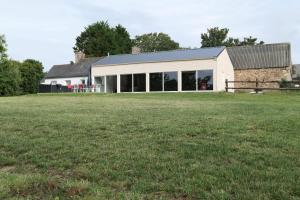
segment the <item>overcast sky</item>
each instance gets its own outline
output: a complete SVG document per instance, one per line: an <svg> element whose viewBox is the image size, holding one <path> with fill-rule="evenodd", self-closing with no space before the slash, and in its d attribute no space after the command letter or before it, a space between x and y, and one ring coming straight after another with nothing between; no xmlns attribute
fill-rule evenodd
<svg viewBox="0 0 300 200"><path fill-rule="evenodd" d="M74 59L72 48L75 42L75 38L83 31L85 26L100 20L106 20L113 26L120 24L126 27L132 37L139 34L154 32L166 32L183 47L200 47L200 34L206 32L207 28L216 26L230 28L230 36L242 38L251 35L267 43L290 42L292 46L293 63L300 63L300 0L190 0L110 0L106 1L94 0L0 0L0 34L5 34L8 45L8 53L11 58L21 60L28 58L33 58L42 61L46 71L53 65L67 63Z"/></svg>

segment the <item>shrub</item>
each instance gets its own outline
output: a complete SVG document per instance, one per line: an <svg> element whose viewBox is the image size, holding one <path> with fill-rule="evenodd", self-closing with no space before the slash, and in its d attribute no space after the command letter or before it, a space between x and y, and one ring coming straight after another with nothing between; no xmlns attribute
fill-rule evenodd
<svg viewBox="0 0 300 200"><path fill-rule="evenodd" d="M15 95L19 94L19 86L21 81L20 70L19 72L20 63L16 61L15 61L4 60L0 61L0 96L8 96Z"/></svg>
<svg viewBox="0 0 300 200"><path fill-rule="evenodd" d="M41 62L31 59L26 59L20 66L21 82L20 86L21 92L24 94L28 94L37 93L40 80L43 78L43 67Z"/></svg>

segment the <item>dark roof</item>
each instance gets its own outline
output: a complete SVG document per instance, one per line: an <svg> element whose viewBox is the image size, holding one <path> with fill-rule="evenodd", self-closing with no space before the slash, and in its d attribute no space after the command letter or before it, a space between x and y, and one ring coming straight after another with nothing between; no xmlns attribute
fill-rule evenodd
<svg viewBox="0 0 300 200"><path fill-rule="evenodd" d="M86 58L77 63L72 64L58 65L54 65L47 74L45 78L60 78L79 77L84 77L89 76L91 65L101 59L102 58L96 57L92 58Z"/></svg>
<svg viewBox="0 0 300 200"><path fill-rule="evenodd" d="M98 61L97 63L93 64L93 66L98 65L109 65L132 64L142 63L163 62L177 61L186 60L193 60L212 59L217 57L225 48L226 47L214 47L210 48L190 49L179 50L165 51L146 53L136 54L137 55L132 54L114 55L108 56Z"/></svg>
<svg viewBox="0 0 300 200"><path fill-rule="evenodd" d="M293 65L293 78L295 78L300 77L300 64L297 64Z"/></svg>
<svg viewBox="0 0 300 200"><path fill-rule="evenodd" d="M229 55L233 65L234 69L251 69L266 68L287 67L291 65L291 48L289 43L279 43L277 44L270 44L250 46L245 46L233 47L227 48Z"/></svg>

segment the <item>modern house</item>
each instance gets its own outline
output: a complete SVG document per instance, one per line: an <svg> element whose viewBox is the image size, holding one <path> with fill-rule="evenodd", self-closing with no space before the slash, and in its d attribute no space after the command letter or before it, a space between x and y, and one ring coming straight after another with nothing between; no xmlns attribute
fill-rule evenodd
<svg viewBox="0 0 300 200"><path fill-rule="evenodd" d="M91 69L92 83L99 88L99 92L108 93L137 92L161 92L216 91L225 91L225 79L234 80L234 72L232 63L225 47L214 47L212 48L206 48L182 50L164 51L160 52L142 53L136 52L135 54L115 55L108 56L93 64Z"/></svg>
<svg viewBox="0 0 300 200"><path fill-rule="evenodd" d="M233 47L227 48L230 58L234 68L234 79L240 81L254 81L257 79L260 81L278 81L285 80L289 81L292 79L291 75L292 71L291 46L289 43L279 43L277 44L269 44L250 46L245 46ZM279 87L278 83L271 83L264 86L273 87ZM243 83L241 84L237 83L234 87L247 87L247 84Z"/></svg>
<svg viewBox="0 0 300 200"><path fill-rule="evenodd" d="M84 54L80 53L75 53L75 63L53 66L45 78L44 84L79 85L84 85L91 86L95 92L106 93L141 92L182 92L225 91L225 80L234 81L276 81L263 86L275 88L280 86L277 81L285 80L292 80L292 73L291 48L290 43L278 43L261 45L232 47L228 48L224 47L217 47L193 49L187 49L145 53L140 53L139 49L134 46L132 54L113 55L100 58L85 58ZM254 87L253 83L235 83L234 87ZM293 69L298 69L296 65Z"/></svg>
<svg viewBox="0 0 300 200"><path fill-rule="evenodd" d="M82 53L76 53L75 56L75 63L71 62L70 64L56 65L53 66L47 74L44 80L43 79L43 84L51 85L55 85L58 84L63 86L72 85L79 85L81 84L86 85L90 85L91 79L90 73L91 67L91 65L101 59L101 58L97 57L91 58L85 58L84 54Z"/></svg>

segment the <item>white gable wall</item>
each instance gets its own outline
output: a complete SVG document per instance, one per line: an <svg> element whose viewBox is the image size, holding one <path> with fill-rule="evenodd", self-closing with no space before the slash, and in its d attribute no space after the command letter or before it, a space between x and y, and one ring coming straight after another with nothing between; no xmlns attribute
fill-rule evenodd
<svg viewBox="0 0 300 200"><path fill-rule="evenodd" d="M218 56L217 61L217 70L218 82L217 82L219 90L225 90L226 84L225 85L225 80L228 79L228 81L234 81L234 71L233 66L228 53L226 49Z"/></svg>

